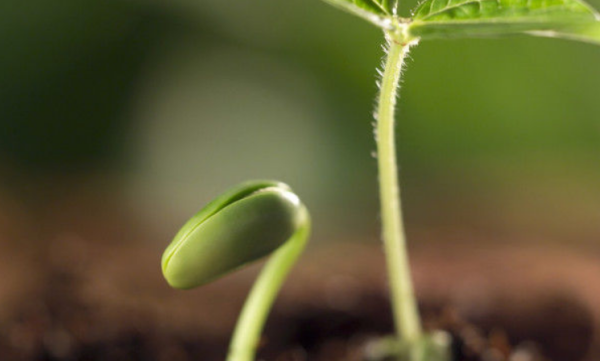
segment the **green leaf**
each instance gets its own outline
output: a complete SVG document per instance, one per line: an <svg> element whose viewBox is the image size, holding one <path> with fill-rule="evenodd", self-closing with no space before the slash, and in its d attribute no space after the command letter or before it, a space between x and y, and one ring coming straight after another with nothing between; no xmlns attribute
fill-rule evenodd
<svg viewBox="0 0 600 361"><path fill-rule="evenodd" d="M397 8L398 0L323 0L326 2L336 7L360 17L384 29L392 30L391 17L396 14Z"/></svg>
<svg viewBox="0 0 600 361"><path fill-rule="evenodd" d="M600 44L600 17L596 11L583 1L575 0L426 0L416 9L412 22L407 26L410 36L425 39L471 37L508 35L522 33L541 36L559 37L592 42Z"/></svg>

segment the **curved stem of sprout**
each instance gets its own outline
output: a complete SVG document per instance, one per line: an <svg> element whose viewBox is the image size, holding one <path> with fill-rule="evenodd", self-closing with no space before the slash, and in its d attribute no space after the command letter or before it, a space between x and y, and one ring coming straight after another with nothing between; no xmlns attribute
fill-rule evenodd
<svg viewBox="0 0 600 361"><path fill-rule="evenodd" d="M310 217L307 210L303 206L302 211L302 225L292 237L274 253L264 267L256 281L243 307L234 332L226 361L253 361L259 344L262 331L270 309L286 277L305 247L311 227Z"/></svg>

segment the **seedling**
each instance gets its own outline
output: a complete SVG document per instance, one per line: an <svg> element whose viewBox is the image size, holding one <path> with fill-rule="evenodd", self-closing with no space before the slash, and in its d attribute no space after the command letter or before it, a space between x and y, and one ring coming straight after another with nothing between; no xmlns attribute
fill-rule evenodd
<svg viewBox="0 0 600 361"><path fill-rule="evenodd" d="M228 361L253 361L267 315L284 280L304 248L310 232L310 218L306 208L288 186L280 182L268 181L249 181L229 190L207 205L194 216L182 227L164 253L162 259L163 275L171 286L182 289L190 289L207 283L267 255L272 254L255 283L241 312L229 349Z"/></svg>
<svg viewBox="0 0 600 361"><path fill-rule="evenodd" d="M410 48L422 40L523 34L579 40L600 45L600 15L581 0L424 0L414 12L412 18L399 17L399 0L324 0L335 6L360 17L383 30L385 37L387 54L381 80L376 115L376 134L380 189L382 225L396 335L375 345L372 349L375 358L393 357L400 360L419 361L449 361L448 339L436 333L425 334L422 329L410 274L401 206L395 145L394 126L396 102L403 64ZM269 181L258 181L243 184L227 192L208 205L185 224L163 255L162 265L165 278L173 287L186 289L201 285L269 254L274 253L261 273L248 298L237 325L229 351L228 361L249 361L253 359L267 314L287 274L304 247L310 230L310 220L307 210L286 185Z"/></svg>
<svg viewBox="0 0 600 361"><path fill-rule="evenodd" d="M382 29L385 35L387 55L382 75L376 114L376 136L379 172L382 225L397 342L395 347L388 347L391 353L404 360L419 361L433 361L423 340L430 337L423 334L410 274L401 206L395 145L394 125L397 94L404 62L410 48L422 40L523 34L579 40L600 45L600 15L585 2L577 0L425 0L414 10L412 18L399 17L399 0L323 0L337 7L358 16Z"/></svg>

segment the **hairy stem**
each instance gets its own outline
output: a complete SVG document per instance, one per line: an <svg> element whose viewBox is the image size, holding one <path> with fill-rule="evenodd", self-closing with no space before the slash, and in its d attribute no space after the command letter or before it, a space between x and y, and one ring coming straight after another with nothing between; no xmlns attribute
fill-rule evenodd
<svg viewBox="0 0 600 361"><path fill-rule="evenodd" d="M398 43L388 38L389 47L378 101L377 114L377 143L383 239L387 261L387 267L396 332L400 340L412 344L421 337L422 330L411 279L401 205L395 144L395 107L401 74L402 66L410 45Z"/></svg>
<svg viewBox="0 0 600 361"><path fill-rule="evenodd" d="M307 211L303 207L303 214L302 227L293 235L291 239L274 253L264 267L254 285L247 299L239 317L230 346L227 361L253 361L259 344L262 331L270 309L286 277L305 247L310 231L310 217Z"/></svg>

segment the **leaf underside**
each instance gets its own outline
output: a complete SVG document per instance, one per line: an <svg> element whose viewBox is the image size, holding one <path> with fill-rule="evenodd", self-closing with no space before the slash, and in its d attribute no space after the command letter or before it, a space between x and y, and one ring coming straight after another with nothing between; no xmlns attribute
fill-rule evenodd
<svg viewBox="0 0 600 361"><path fill-rule="evenodd" d="M340 9L353 14L385 30L392 30L391 23L391 19L395 16L398 0L323 0L326 2Z"/></svg>
<svg viewBox="0 0 600 361"><path fill-rule="evenodd" d="M561 37L592 42L600 43L600 23L598 14L584 2L576 0L425 0L415 11L413 20L408 29L412 35L424 39L507 35L519 33L527 33L535 35Z"/></svg>
<svg viewBox="0 0 600 361"><path fill-rule="evenodd" d="M395 15L395 6L398 0L342 0L342 1L354 4L356 6L379 15Z"/></svg>
<svg viewBox="0 0 600 361"><path fill-rule="evenodd" d="M600 15L583 0L424 0L413 13L413 19L401 19L397 17L398 0L324 0L332 5L359 16L366 20L387 31L395 30L399 33L403 33L414 39L430 39L499 36L525 33L538 36L557 37L596 43L600 45Z"/></svg>

